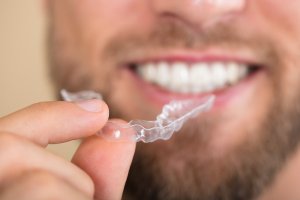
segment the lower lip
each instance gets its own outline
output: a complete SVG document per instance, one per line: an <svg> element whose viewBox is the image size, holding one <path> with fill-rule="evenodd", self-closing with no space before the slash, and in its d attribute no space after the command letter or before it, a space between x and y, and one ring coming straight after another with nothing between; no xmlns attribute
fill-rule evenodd
<svg viewBox="0 0 300 200"><path fill-rule="evenodd" d="M194 94L185 94L175 93L165 90L160 87L156 85L150 84L142 79L133 71L127 68L125 71L130 78L138 88L137 88L142 94L145 98L150 100L150 101L158 106L162 106L168 103L172 100L179 100L195 98L200 99L209 95L216 95L216 100L214 104L214 108L225 106L230 100L236 96L241 94L241 92L246 91L247 88L252 85L252 84L258 76L262 74L263 70L259 70L238 83L238 84L222 89L208 93Z"/></svg>

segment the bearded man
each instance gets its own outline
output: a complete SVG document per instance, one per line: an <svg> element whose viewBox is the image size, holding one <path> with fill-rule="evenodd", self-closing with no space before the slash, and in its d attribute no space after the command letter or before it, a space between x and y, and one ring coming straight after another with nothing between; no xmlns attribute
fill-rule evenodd
<svg viewBox="0 0 300 200"><path fill-rule="evenodd" d="M299 0L284 2L280 0L129 0L88 0L79 2L72 0L47 0L49 23L49 57L51 73L57 89L65 88L71 91L94 90L102 94L107 105L99 99L73 103L61 102L40 103L0 119L1 177L2 199L20 198L25 199L121 199L169 200L194 199L208 200L289 199L300 199L300 193L290 188L296 187L300 180L295 179L286 187L278 187L295 175L300 137L300 78L299 57L300 49ZM216 95L216 102L211 110L186 123L183 128L168 141L159 141L148 144L137 144L136 152L134 142L111 142L92 135L101 129L107 121L109 108L111 118L118 118L128 121L132 119L153 119L165 104L174 99L201 98L210 94ZM49 143L57 143L88 137L77 150L71 163L61 160L41 148ZM131 164L128 179L127 174Z"/></svg>

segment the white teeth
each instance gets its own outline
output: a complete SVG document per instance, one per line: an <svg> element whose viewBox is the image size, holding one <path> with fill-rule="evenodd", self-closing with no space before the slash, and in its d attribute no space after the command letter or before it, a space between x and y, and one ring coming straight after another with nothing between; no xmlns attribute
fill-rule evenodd
<svg viewBox="0 0 300 200"><path fill-rule="evenodd" d="M137 72L142 78L148 82L157 84L158 85L165 89L180 93L194 93L192 94L200 93L209 92L226 87L227 85L231 85L235 84L240 80L247 76L248 72L248 67L246 64L242 64L233 62L223 62L203 63L205 62L190 64L192 65L182 62L176 62L172 63L164 62L160 62L158 63L150 63L142 64L137 67Z"/></svg>
<svg viewBox="0 0 300 200"><path fill-rule="evenodd" d="M206 75L206 69L205 71L206 65L204 64L195 64L191 66L190 73L190 81L191 91L194 93L200 93L204 91L204 83L203 85L204 79L199 76L205 77L209 77L210 76Z"/></svg>
<svg viewBox="0 0 300 200"><path fill-rule="evenodd" d="M156 79L157 73L157 69L155 65L150 63L149 63L142 67L139 67L138 70L139 74L147 81L152 82L156 82L157 78Z"/></svg>
<svg viewBox="0 0 300 200"><path fill-rule="evenodd" d="M158 62L157 69L157 80L156 82L160 85L166 87L169 85L170 79L169 72L170 74L169 64L165 62L160 62L159 64ZM144 67L139 67L142 68Z"/></svg>
<svg viewBox="0 0 300 200"><path fill-rule="evenodd" d="M169 87L172 91L178 91L184 93L189 91L187 87L186 87L189 82L189 71L188 66L187 64L178 62L179 63L174 63L171 67L171 79Z"/></svg>
<svg viewBox="0 0 300 200"><path fill-rule="evenodd" d="M208 65L203 63L198 63L200 64L196 64L192 65L191 72L191 84L192 88L191 89L193 93L208 92L212 90L213 89L211 71L210 73L209 67Z"/></svg>
<svg viewBox="0 0 300 200"><path fill-rule="evenodd" d="M228 83L231 84L231 85L236 83L239 79L239 74L240 76L239 69L239 65L236 63L229 63L227 67L227 73L228 79Z"/></svg>
<svg viewBox="0 0 300 200"><path fill-rule="evenodd" d="M223 63L215 63L211 65L212 69L212 78L214 85L216 88L220 88L224 86L227 80L226 68L225 67Z"/></svg>

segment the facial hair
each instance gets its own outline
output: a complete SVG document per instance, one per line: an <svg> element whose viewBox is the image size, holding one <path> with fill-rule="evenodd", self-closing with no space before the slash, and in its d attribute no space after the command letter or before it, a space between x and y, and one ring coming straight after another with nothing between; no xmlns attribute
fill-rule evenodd
<svg viewBox="0 0 300 200"><path fill-rule="evenodd" d="M225 157L221 159L212 159L208 156L201 155L201 151L208 152L205 145L216 122L207 121L200 124L193 123L190 128L184 128L179 134L181 139L174 139L165 143L171 143L178 151L178 161L181 160L182 165L179 169L169 168L168 164L164 166L163 158L154 152L146 152L144 144L139 144L129 175L125 190L125 199L163 200L191 200L195 199L208 200L241 200L252 199L258 196L272 181L284 164L294 152L299 143L299 134L300 126L298 122L300 116L299 107L300 93L286 105L279 97L268 105L268 110L263 121L257 122L259 128L252 132L247 132L246 134L259 136L256 142L245 142ZM209 46L214 45L221 47L247 47L254 50L257 54L257 59L268 66L272 66L274 74L273 89L278 91L278 97L281 94L280 87L274 77L280 73L282 64L280 55L274 41L271 41L267 38L250 36L237 30L234 26L227 24L220 24L208 30L194 30L181 23L170 21L159 22L151 33L140 36L132 33L120 34L108 44L101 55L102 64L111 67L140 56L146 52L150 54L158 49L169 49L180 48L194 50L202 50ZM57 55L55 44L51 43L53 60L52 73L55 81L59 86L73 89L90 88L94 85L95 77L87 73L83 73L83 69L76 61L69 58L62 58ZM108 74L106 83L111 85L99 88L110 108L111 116L130 120L121 110L111 103L111 95L114 90ZM195 152L187 157L184 152ZM60 74L70 74L69 78ZM294 88L295 91L300 91L299 89ZM198 138L204 135L208 137Z"/></svg>
<svg viewBox="0 0 300 200"><path fill-rule="evenodd" d="M129 175L126 186L127 198L123 199L166 200L194 200L198 199L205 200L246 200L253 199L259 196L264 189L271 184L275 176L293 154L298 146L300 137L299 135L300 127L299 121L300 117L299 107L300 97L299 97L292 108L287 111L278 106L279 102L274 103L273 108L266 119L261 125L259 130L255 133L261 136L256 143L244 143L228 156L218 160L201 158L199 151L186 151L195 153L192 157L184 154L176 159L184 159L185 165L180 171L160 165L161 161L157 158L155 154L143 153L141 146L134 159ZM198 135L209 134L210 127L205 127L207 124L193 129L187 128L178 134L194 133ZM181 147L188 148L196 144L206 146L195 136L193 140L187 139L177 146L179 152ZM217 185L213 183L217 175L223 179ZM201 141L205 144L205 139ZM222 174L227 174L223 178Z"/></svg>

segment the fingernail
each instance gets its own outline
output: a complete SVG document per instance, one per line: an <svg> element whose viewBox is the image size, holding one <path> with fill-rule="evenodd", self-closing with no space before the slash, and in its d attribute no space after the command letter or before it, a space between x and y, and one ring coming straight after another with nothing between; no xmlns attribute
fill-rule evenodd
<svg viewBox="0 0 300 200"><path fill-rule="evenodd" d="M95 100L90 100L75 102L79 107L86 111L91 112L101 112L102 110L102 104L103 104L101 100L99 100L93 99Z"/></svg>

